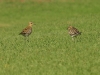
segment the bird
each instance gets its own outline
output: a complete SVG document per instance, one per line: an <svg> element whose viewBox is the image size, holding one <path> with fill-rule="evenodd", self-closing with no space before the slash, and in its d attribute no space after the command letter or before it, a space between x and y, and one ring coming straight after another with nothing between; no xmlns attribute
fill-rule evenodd
<svg viewBox="0 0 100 75"><path fill-rule="evenodd" d="M29 36L32 32L32 27L33 23L31 22L29 22L29 25L20 32L19 35L20 35L24 36L27 41L29 41ZM28 40L27 38L28 36Z"/></svg>
<svg viewBox="0 0 100 75"><path fill-rule="evenodd" d="M76 28L72 26L70 26L68 27L68 31L69 35L73 38L71 39L74 40L74 37L78 37L76 36L81 35L81 32Z"/></svg>

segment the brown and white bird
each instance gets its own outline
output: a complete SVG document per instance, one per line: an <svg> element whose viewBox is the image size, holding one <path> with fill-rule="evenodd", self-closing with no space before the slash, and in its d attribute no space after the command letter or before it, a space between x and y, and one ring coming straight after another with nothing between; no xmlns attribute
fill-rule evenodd
<svg viewBox="0 0 100 75"><path fill-rule="evenodd" d="M30 37L29 36L32 32L32 27L33 23L31 22L29 22L29 25L27 27L23 29L21 33L19 33L19 35L23 35L25 38L26 40L27 37ZM28 42L29 40L29 38L27 40Z"/></svg>
<svg viewBox="0 0 100 75"><path fill-rule="evenodd" d="M73 38L71 39L74 40L74 37L78 37L76 36L81 35L81 31L80 33L79 30L72 26L70 26L68 27L68 31L69 35Z"/></svg>

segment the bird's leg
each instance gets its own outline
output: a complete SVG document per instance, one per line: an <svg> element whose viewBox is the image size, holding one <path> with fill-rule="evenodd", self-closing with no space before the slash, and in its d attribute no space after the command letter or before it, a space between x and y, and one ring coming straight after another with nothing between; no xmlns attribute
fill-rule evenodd
<svg viewBox="0 0 100 75"><path fill-rule="evenodd" d="M72 36L72 41L74 41L74 38Z"/></svg>
<svg viewBox="0 0 100 75"><path fill-rule="evenodd" d="M27 38L25 35L25 40L26 42Z"/></svg>
<svg viewBox="0 0 100 75"><path fill-rule="evenodd" d="M29 43L29 36L25 36L25 41L28 41Z"/></svg>
<svg viewBox="0 0 100 75"><path fill-rule="evenodd" d="M28 35L27 40L29 43L29 37Z"/></svg>
<svg viewBox="0 0 100 75"><path fill-rule="evenodd" d="M72 41L74 41L74 37L72 35Z"/></svg>

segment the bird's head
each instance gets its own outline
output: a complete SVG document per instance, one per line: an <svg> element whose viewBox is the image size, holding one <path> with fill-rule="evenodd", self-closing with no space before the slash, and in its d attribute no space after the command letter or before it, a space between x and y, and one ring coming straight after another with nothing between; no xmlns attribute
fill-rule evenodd
<svg viewBox="0 0 100 75"><path fill-rule="evenodd" d="M34 24L31 22L29 22L29 26L32 26Z"/></svg>
<svg viewBox="0 0 100 75"><path fill-rule="evenodd" d="M67 29L69 30L73 28L73 26L69 26Z"/></svg>
<svg viewBox="0 0 100 75"><path fill-rule="evenodd" d="M33 25L37 25L32 22L29 22L29 26L33 27L31 26Z"/></svg>

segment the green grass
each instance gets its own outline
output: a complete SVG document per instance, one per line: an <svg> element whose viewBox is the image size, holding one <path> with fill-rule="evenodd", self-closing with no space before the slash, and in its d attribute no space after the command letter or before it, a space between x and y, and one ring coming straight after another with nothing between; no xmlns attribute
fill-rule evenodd
<svg viewBox="0 0 100 75"><path fill-rule="evenodd" d="M27 2L23 3L17 2L1 2L0 5L0 75L99 75L100 73L100 20L100 13L99 8L100 10L100 1L96 0L93 1L89 0L83 1L75 0L77 1L59 2L48 2L44 3L32 2ZM31 21L35 23L36 24L33 28L33 32L30 36L30 42L26 42L22 36L18 35L21 31L23 28L27 26L29 21ZM67 27L70 25L72 25L79 29L82 33L82 35L75 39L74 43L69 35L68 36Z"/></svg>

